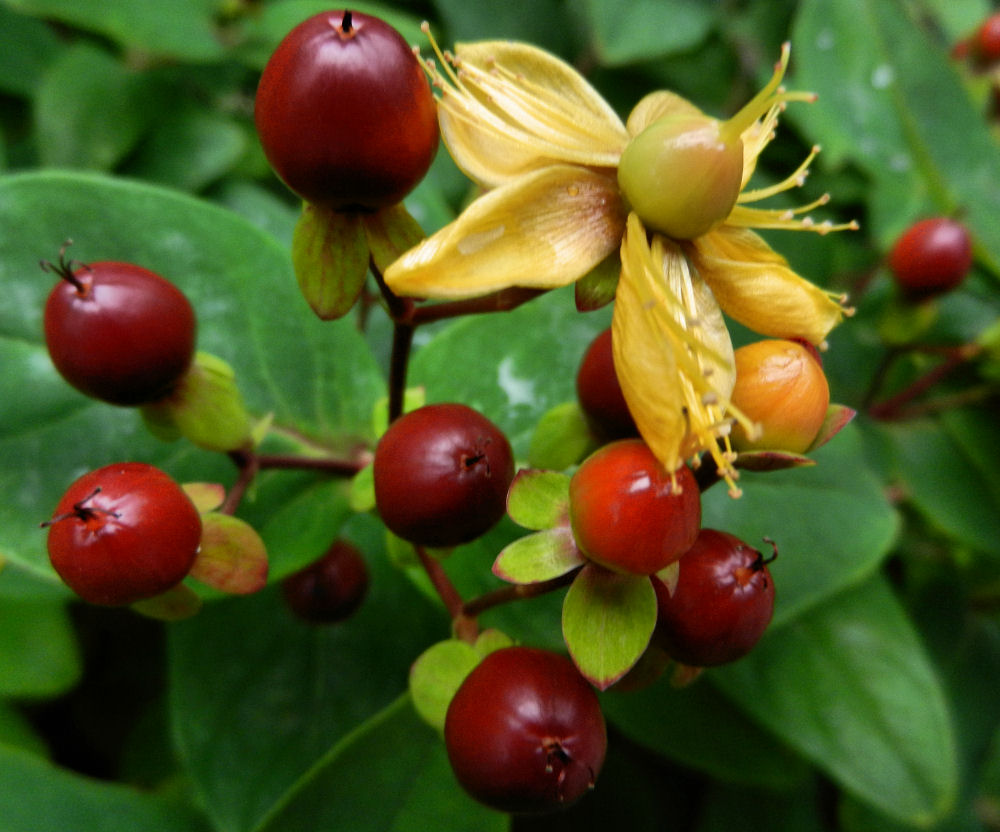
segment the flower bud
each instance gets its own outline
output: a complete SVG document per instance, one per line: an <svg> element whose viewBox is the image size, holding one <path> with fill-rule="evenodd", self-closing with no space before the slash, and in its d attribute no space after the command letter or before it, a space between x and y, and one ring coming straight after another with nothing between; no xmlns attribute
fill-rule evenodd
<svg viewBox="0 0 1000 832"><path fill-rule="evenodd" d="M741 347L735 351L736 380L730 401L749 419L757 423L762 432L752 442L741 425L734 426L731 443L738 451L779 450L802 453L809 449L823 424L829 405L829 386L820 364L807 347L797 342L784 340L764 340Z"/></svg>
<svg viewBox="0 0 1000 832"><path fill-rule="evenodd" d="M729 124L699 113L681 112L665 116L655 121L632 139L625 148L618 169L618 183L628 203L647 227L675 239L691 239L703 234L728 217L736 202L742 183L744 154L743 143L738 132L727 128Z"/></svg>

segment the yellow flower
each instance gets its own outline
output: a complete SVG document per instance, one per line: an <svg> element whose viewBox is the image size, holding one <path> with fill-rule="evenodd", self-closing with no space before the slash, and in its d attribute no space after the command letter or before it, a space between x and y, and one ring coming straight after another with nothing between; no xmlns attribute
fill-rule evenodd
<svg viewBox="0 0 1000 832"><path fill-rule="evenodd" d="M773 136L779 115L788 101L813 100L811 95L786 92L781 86L789 55L787 43L770 81L756 97L728 121L714 120L672 92L655 92L640 101L625 123L573 68L542 50L519 42L485 42L459 45L454 56L436 50L444 74L433 61L425 62L439 92L439 116L443 139L458 166L485 191L457 219L400 257L385 271L385 282L396 294L429 298L470 298L511 287L556 288L578 280L611 256L620 256L621 268L613 316L615 367L639 430L658 458L673 472L686 459L707 450L735 494L737 477L727 436L734 420L746 421L728 402L734 379L732 347L722 312L765 336L804 339L819 345L846 312L843 300L802 279L751 228L782 228L825 232L855 225L816 223L806 214L828 198L792 210L756 208L751 204L803 184L817 147L788 179L766 188L747 188L760 154Z"/></svg>

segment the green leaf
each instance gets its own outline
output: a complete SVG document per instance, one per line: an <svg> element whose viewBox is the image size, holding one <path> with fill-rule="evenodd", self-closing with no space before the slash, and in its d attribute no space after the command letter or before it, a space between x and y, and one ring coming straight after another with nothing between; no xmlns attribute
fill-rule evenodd
<svg viewBox="0 0 1000 832"><path fill-rule="evenodd" d="M568 523L569 497L569 476L553 471L522 469L514 478L508 494L507 511L512 520L522 527L534 530L550 529Z"/></svg>
<svg viewBox="0 0 1000 832"><path fill-rule="evenodd" d="M293 237L292 258L298 283L304 297L318 317L323 320L332 320L342 317L353 307L364 285L368 272L369 248L361 215L353 212L337 212L305 203Z"/></svg>
<svg viewBox="0 0 1000 832"><path fill-rule="evenodd" d="M455 693L465 678L478 664L483 656L469 643L454 638L433 644L417 658L411 669L409 677L409 691L414 707L424 722L439 732L443 732L447 710Z"/></svg>
<svg viewBox="0 0 1000 832"><path fill-rule="evenodd" d="M387 559L382 526L366 516L358 516L342 534L363 550L371 575L369 592L357 614L337 626L313 627L291 615L276 585L254 595L222 600L206 605L197 617L170 626L169 657L173 731L188 774L209 814L219 829L254 830L285 794L332 746L404 691L411 663L424 649L447 633L447 621L437 606L430 604ZM355 799L338 788L332 802ZM374 755L372 763L380 766L388 761Z"/></svg>
<svg viewBox="0 0 1000 832"><path fill-rule="evenodd" d="M715 21L716 12L712 5L694 0L675 0L668 5L654 0L636 0L624 6L614 0L587 0L586 6L596 49L602 64L609 66L618 66L644 60L651 60L670 53L689 50L705 38Z"/></svg>
<svg viewBox="0 0 1000 832"><path fill-rule="evenodd" d="M563 633L567 647L580 672L602 691L619 679L636 663L648 644L656 622L657 606L655 592L648 577L617 574L589 564L583 569L570 586L563 603L562 621Z"/></svg>
<svg viewBox="0 0 1000 832"><path fill-rule="evenodd" d="M44 22L15 13L4 6L0 6L0 89L9 94L26 98L33 94L40 78L49 64L59 52L59 38Z"/></svg>
<svg viewBox="0 0 1000 832"><path fill-rule="evenodd" d="M132 788L87 778L58 767L31 753L0 744L0 810L5 832L65 832L71 830L94 832L209 832L209 826L194 809Z"/></svg>
<svg viewBox="0 0 1000 832"><path fill-rule="evenodd" d="M493 573L505 581L517 584L533 584L558 578L585 564L585 559L577 548L571 530L567 525L555 528L542 530L513 541L502 550L493 565Z"/></svg>
<svg viewBox="0 0 1000 832"><path fill-rule="evenodd" d="M997 509L996 482L991 483L974 460L981 460L985 447L971 448L972 458L966 457L963 449L944 432L937 421L921 420L895 424L886 428L884 434L893 448L896 468L906 495L935 528L980 551L1000 556L1000 513Z"/></svg>
<svg viewBox="0 0 1000 832"><path fill-rule="evenodd" d="M27 14L63 22L84 30L101 34L118 43L177 58L199 61L220 57L223 46L216 36L215 17L219 4L216 0L172 0L169 15L157 3L137 3L132 0L104 0L99 4L82 4L75 0L4 0L8 5Z"/></svg>
<svg viewBox="0 0 1000 832"><path fill-rule="evenodd" d="M532 437L528 455L528 461L531 467L557 470L561 471L577 463L596 448L596 442L578 402L574 400L554 407L543 415Z"/></svg>
<svg viewBox="0 0 1000 832"><path fill-rule="evenodd" d="M35 112L40 156L46 166L108 170L115 166L136 144L141 134L151 122L154 114L148 104L150 89L145 77L127 68L104 50L81 43L65 50L49 68L38 87Z"/></svg>
<svg viewBox="0 0 1000 832"><path fill-rule="evenodd" d="M65 692L77 682L82 672L81 659L72 625L64 603L32 599L24 600L0 597L0 687L0 697L50 697Z"/></svg>
<svg viewBox="0 0 1000 832"><path fill-rule="evenodd" d="M860 581L872 573L886 555L897 534L899 518L885 497L882 484L869 467L869 455L857 426L852 424L839 433L835 439L812 454L816 466L764 473L744 472L740 480L744 496L732 500L723 489L716 487L702 494L703 526L733 533L757 549L766 536L776 541L781 555L770 567L776 585L776 605L772 628L783 624L822 599Z"/></svg>
<svg viewBox="0 0 1000 832"><path fill-rule="evenodd" d="M281 440L281 450L346 456L371 443L370 416L375 399L384 392L382 377L369 348L351 322L320 323L302 301L291 271L287 249L236 214L173 191L94 175L45 172L0 177L0 282L4 287L0 304L0 486L11 498L0 503L0 550L10 562L56 585L38 523L47 518L67 485L79 474L116 460L131 459L158 465L180 481L232 482L234 470L227 458L197 449L188 442L163 443L148 435L137 412L91 401L68 386L53 369L43 342L42 311L54 278L38 270L38 259L53 256L62 240L74 238L73 256L81 260L119 260L144 265L176 283L190 299L197 315L199 348L223 359L234 369L246 408L255 417L274 413L268 449ZM344 521L336 506L337 483L288 471L262 473L240 511L273 549L265 525L293 511L296 531L325 533ZM275 569L283 570L287 550L294 559L300 536L291 534L274 551ZM313 556L331 541L317 542ZM309 560L304 552L297 566Z"/></svg>
<svg viewBox="0 0 1000 832"><path fill-rule="evenodd" d="M339 743L290 791L275 812L258 828L258 832L313 832L317 829L350 829L354 832L382 832L388 829L410 832L433 829L440 832L500 832L508 827L508 817L479 805L463 792L453 777L441 738L419 720L408 697L403 696Z"/></svg>
<svg viewBox="0 0 1000 832"><path fill-rule="evenodd" d="M787 789L800 783L807 775L809 767L789 746L757 724L712 685L709 673L686 687L676 689L666 676L645 689L620 693L613 688L602 696L602 707L608 719L631 740L646 748L725 782L740 783L771 789Z"/></svg>
<svg viewBox="0 0 1000 832"><path fill-rule="evenodd" d="M26 716L16 707L0 700L0 745L29 752L43 758L47 757L49 752L45 741L34 729Z"/></svg>
<svg viewBox="0 0 1000 832"><path fill-rule="evenodd" d="M854 796L894 818L916 825L927 825L947 812L955 799L957 774L955 741L945 695L915 631L883 579L873 579L830 600L783 628L768 634L747 657L729 666L712 669L712 680L740 707L827 773Z"/></svg>

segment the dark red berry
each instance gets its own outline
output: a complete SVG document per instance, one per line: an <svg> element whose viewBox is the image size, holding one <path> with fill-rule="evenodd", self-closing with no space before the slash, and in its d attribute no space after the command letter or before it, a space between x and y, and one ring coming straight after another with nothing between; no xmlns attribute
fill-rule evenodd
<svg viewBox="0 0 1000 832"><path fill-rule="evenodd" d="M585 353L577 373L576 386L578 399L589 426L597 438L605 442L618 439L638 436L638 430L626 403L614 366L612 351L612 334L610 328L600 333L592 342Z"/></svg>
<svg viewBox="0 0 1000 832"><path fill-rule="evenodd" d="M318 624L340 622L350 617L360 606L366 594L369 581L369 573L364 559L356 547L345 541L336 541L320 559L285 578L282 583L283 596L292 612L305 621Z"/></svg>
<svg viewBox="0 0 1000 832"><path fill-rule="evenodd" d="M492 808L511 813L540 813L569 807L594 786L606 753L606 727L596 694L569 660L555 653L529 647L508 647L489 654L465 679L449 705L445 723L445 741L450 763L459 782L470 795Z"/></svg>
<svg viewBox="0 0 1000 832"><path fill-rule="evenodd" d="M397 203L422 179L434 158L439 138L435 101L420 63L399 32L378 18L355 12L326 11L298 24L280 43L264 69L256 95L255 120L260 140L271 166L290 189L309 202L336 210L351 209L373 210Z"/></svg>
<svg viewBox="0 0 1000 832"><path fill-rule="evenodd" d="M505 513L507 492L515 472L511 446L499 428L477 411L462 404L446 403L425 406L404 415L391 424L376 448L373 465L376 506L385 524L396 535L415 544L437 547L454 546L475 539L495 525Z"/></svg>
<svg viewBox="0 0 1000 832"><path fill-rule="evenodd" d="M62 261L52 268L62 279L49 294L44 313L44 333L51 360L64 379L85 394L112 404L130 406L150 403L165 397L188 369L195 353L196 321L190 302L176 286L148 269L130 263L98 262L85 265Z"/></svg>
<svg viewBox="0 0 1000 832"><path fill-rule="evenodd" d="M691 470L683 465L672 475L665 470L642 440L624 439L605 446L584 460L570 481L570 517L573 534L579 548L590 559L612 570L634 574L651 575L678 559L695 541L701 521L700 492Z"/></svg>
<svg viewBox="0 0 1000 832"><path fill-rule="evenodd" d="M915 299L925 298L952 290L961 284L971 268L973 259L971 238L965 226L958 221L945 217L923 219L913 224L898 238L889 256L889 266L898 285L905 295Z"/></svg>
<svg viewBox="0 0 1000 832"><path fill-rule="evenodd" d="M163 471L144 463L127 462L107 466L83 475L69 487L57 505L52 520L48 522L47 546L52 565L65 583L84 600L94 604L115 606L128 604L161 594L180 582L189 572L199 549L202 525L198 511L180 486Z"/></svg>
<svg viewBox="0 0 1000 832"><path fill-rule="evenodd" d="M733 661L747 654L760 639L772 618L775 590L766 559L761 553L731 534L703 528L694 544L680 559L677 584L672 593L657 577L652 578L658 601L658 618L654 640L678 662L699 667L718 665Z"/></svg>

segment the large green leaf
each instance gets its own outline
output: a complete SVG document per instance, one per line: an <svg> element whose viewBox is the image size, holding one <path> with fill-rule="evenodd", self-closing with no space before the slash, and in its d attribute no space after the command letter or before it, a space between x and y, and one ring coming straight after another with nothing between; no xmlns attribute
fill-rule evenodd
<svg viewBox="0 0 1000 832"><path fill-rule="evenodd" d="M81 672L81 661L74 633L64 603L44 600L0 598L0 697L47 697L65 692L78 680Z"/></svg>
<svg viewBox="0 0 1000 832"><path fill-rule="evenodd" d="M441 737L419 719L408 697L404 696L334 746L283 800L279 808L257 829L261 832L314 832L318 829L349 829L353 832L421 832L432 829L436 832L499 832L509 827L508 817L477 804L461 790L450 769Z"/></svg>
<svg viewBox="0 0 1000 832"><path fill-rule="evenodd" d="M91 401L70 388L54 371L42 341L42 309L54 278L38 269L39 258L54 258L63 239L75 239L70 255L84 261L123 260L149 267L177 284L189 297L197 313L199 347L231 363L248 409L255 415L272 414L282 450L296 449L301 440L339 454L370 441L370 410L383 389L380 373L364 340L349 321L326 325L317 321L299 295L286 248L233 213L176 193L125 181L84 174L32 173L0 179L0 346L4 370L0 380L0 487L10 497L0 503L0 551L13 563L53 580L38 523L47 518L65 487L82 472L121 459L136 459L159 465L181 479L231 483L235 472L225 457L200 451L185 442L161 443L147 434L137 413ZM248 504L257 517L282 516L284 506L312 484L280 471L268 473Z"/></svg>
<svg viewBox="0 0 1000 832"><path fill-rule="evenodd" d="M814 604L871 574L887 553L898 529L898 517L883 493L881 481L871 472L860 432L852 425L843 430L828 444L812 453L816 466L759 474L744 472L741 479L744 496L734 500L721 487L714 488L703 496L703 526L733 533L756 548L768 551L765 537L775 540L780 555L770 567L776 585L776 607L772 627L781 625Z"/></svg>
<svg viewBox="0 0 1000 832"><path fill-rule="evenodd" d="M60 768L32 753L0 744L0 814L5 832L66 832L71 829L89 832L208 832L209 826L201 815L189 807L127 787L85 778Z"/></svg>
<svg viewBox="0 0 1000 832"><path fill-rule="evenodd" d="M58 51L59 43L57 35L42 22L13 12L0 5L0 89L11 94L27 97L35 90L39 77Z"/></svg>
<svg viewBox="0 0 1000 832"><path fill-rule="evenodd" d="M730 666L714 669L711 677L721 690L755 719L826 772L854 796L894 818L924 826L949 811L956 796L957 778L956 744L944 690L911 623L883 580L874 578L831 599L764 638L751 654Z"/></svg>
<svg viewBox="0 0 1000 832"><path fill-rule="evenodd" d="M255 596L222 601L205 607L195 618L172 627L170 645L173 726L187 769L219 829L253 830L286 791L333 745L405 690L410 664L431 643L448 634L445 617L430 605L389 562L383 547L383 531L377 523L366 521L355 524L352 537L366 555L371 575L370 591L358 613L344 624L312 627L292 617L275 587ZM327 795L332 807L355 798L338 790Z"/></svg>
<svg viewBox="0 0 1000 832"><path fill-rule="evenodd" d="M214 18L221 5L220 0L171 0L168 14L160 3L129 0L103 0L99 3L81 3L77 0L3 0L7 5L24 13L59 21L106 36L115 42L171 57L190 60L204 60L218 57L222 51L221 43L216 36Z"/></svg>
<svg viewBox="0 0 1000 832"><path fill-rule="evenodd" d="M587 0L586 5L596 52L604 65L613 66L655 59L667 54L689 50L705 39L715 20L718 11L714 5L696 0L679 0L666 4L653 0L639 0L624 5L613 0Z"/></svg>

